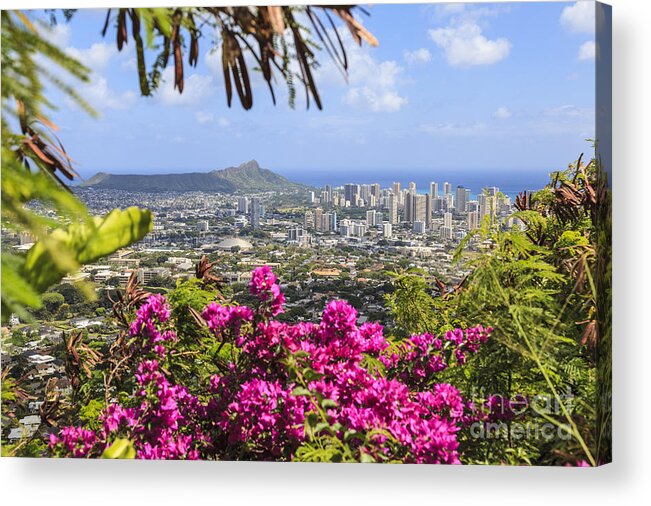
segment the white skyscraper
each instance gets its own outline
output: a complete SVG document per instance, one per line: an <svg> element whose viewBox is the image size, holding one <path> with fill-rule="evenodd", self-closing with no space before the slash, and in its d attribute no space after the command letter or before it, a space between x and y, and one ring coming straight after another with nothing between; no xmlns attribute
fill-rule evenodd
<svg viewBox="0 0 651 506"><path fill-rule="evenodd" d="M437 182L430 182L430 197L432 198L436 198L438 197L439 187Z"/></svg>
<svg viewBox="0 0 651 506"><path fill-rule="evenodd" d="M371 227L375 225L376 210L370 210L366 212L366 223L368 227Z"/></svg>
<svg viewBox="0 0 651 506"><path fill-rule="evenodd" d="M446 227L452 227L452 213L448 212L447 211L444 215L444 222L443 226Z"/></svg>
<svg viewBox="0 0 651 506"><path fill-rule="evenodd" d="M478 228L479 228L479 215L478 211L474 210L476 211L469 211L467 215L467 222L468 230L474 230Z"/></svg>
<svg viewBox="0 0 651 506"><path fill-rule="evenodd" d="M398 224L398 197L394 194L390 194L388 198L389 224Z"/></svg>
<svg viewBox="0 0 651 506"><path fill-rule="evenodd" d="M244 214L248 214L249 212L249 201L248 197L244 196L240 196L242 197L238 197L237 204L237 209L238 213Z"/></svg>

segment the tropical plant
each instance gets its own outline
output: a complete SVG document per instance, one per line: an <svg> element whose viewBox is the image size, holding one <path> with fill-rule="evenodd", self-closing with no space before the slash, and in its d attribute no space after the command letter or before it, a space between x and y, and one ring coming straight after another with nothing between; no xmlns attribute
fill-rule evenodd
<svg viewBox="0 0 651 506"><path fill-rule="evenodd" d="M139 308L131 325L129 346L135 350L129 392L115 392L98 417L99 426L67 426L51 433L50 446L53 455L80 457L126 457L166 459L208 459L460 463L464 457L458 450L457 433L472 421L483 423L490 416L466 402L453 385L437 382L437 373L461 366L487 342L491 330L479 326L447 332L439 338L427 333L413 336L396 346L383 336L382 326L374 323L356 324L357 312L343 300L330 301L319 324L305 323L293 325L279 322L274 318L283 311L284 297L271 270L265 266L254 270L249 290L256 303L251 307L209 302L200 314L208 333L218 344L217 357L209 349L193 367L197 380L191 386L180 382L185 374L174 366L175 357L184 356L188 345L170 317L174 311L162 295L151 295ZM206 376L198 371L211 367L215 372Z"/></svg>
<svg viewBox="0 0 651 506"><path fill-rule="evenodd" d="M424 279L403 278L388 300L395 324L407 334L424 325L433 328L438 319L468 321L478 318L493 328L493 340L461 371L446 371L441 378L452 382L468 397L483 399L490 392L508 400L521 396L527 400L526 414L517 424L551 424L569 437L551 440L528 434L517 442L511 436L512 420L506 420L505 437L489 441L461 440L467 457L478 463L494 462L554 464L573 458L594 464L608 460L608 417L603 421L597 421L597 390L609 392L609 370L602 373L596 368L608 362L609 341L603 344L601 328L609 340L607 313L599 328L597 306L600 292L595 284L597 264L606 271L610 254L607 249L602 251L603 259L598 261L597 246L600 237L608 232L609 198L595 159L584 165L580 156L566 171L552 173L549 185L539 192L520 194L516 201L515 225L510 228L498 220L485 220L479 229L468 234L457 249L454 260L472 273L460 286L450 292L439 286L440 297L435 295ZM555 410L536 409L535 398L543 398L554 404ZM608 298L609 287L605 282L600 289ZM603 356L596 353L599 345L603 348Z"/></svg>

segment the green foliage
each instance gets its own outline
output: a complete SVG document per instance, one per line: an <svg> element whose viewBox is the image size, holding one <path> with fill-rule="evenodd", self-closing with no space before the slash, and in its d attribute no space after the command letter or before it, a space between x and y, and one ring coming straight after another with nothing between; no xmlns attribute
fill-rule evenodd
<svg viewBox="0 0 651 506"><path fill-rule="evenodd" d="M530 204L514 215L525 223L525 231L518 228L506 229L502 223L486 220L463 240L455 253L454 260L471 273L457 294L434 297L422 273L395 275L395 290L386 298L400 335L425 331L442 332L440 321L462 320L471 324L480 322L493 328L490 342L463 368L451 368L441 373L441 379L457 386L465 396L480 404L490 395L501 395L508 399L520 394L529 399L539 396L552 401L557 408L552 413L530 408L517 423L524 424L548 423L571 434L568 441L542 440L536 435L526 434L523 439L514 440L510 432L511 422L506 424L504 437L489 440L472 438L466 430L459 437L465 461L469 463L527 463L548 464L559 463L559 455L573 455L595 464L599 445L595 419L596 377L595 361L589 334L599 291L594 287L595 247L599 225L595 217L608 193L598 191L598 173L594 160L585 166L579 160L566 171L552 174L550 184L543 190L534 194ZM607 250L603 258L610 258Z"/></svg>
<svg viewBox="0 0 651 506"><path fill-rule="evenodd" d="M133 208L123 211L115 210L103 218L92 218L83 205L63 184L60 175L71 180L75 175L70 159L53 133L57 128L46 118L45 109L54 107L44 95L45 81L57 87L68 97L92 113L91 109L64 79L69 78L80 81L89 81L89 70L62 50L49 42L25 14L19 11L2 11L2 18L2 202L2 226L7 229L31 234L36 242L25 256L3 251L2 258L2 321L6 322L12 312L27 320L29 316L26 307L37 309L43 306L41 295L52 285L69 273L75 272L81 264L89 263L143 238L152 226L151 213ZM47 214L33 210L34 203L51 212ZM10 125L9 118L19 125L20 130L17 134ZM45 65L41 61L48 61L51 66Z"/></svg>
<svg viewBox="0 0 651 506"><path fill-rule="evenodd" d="M388 273L391 279L391 292L385 295L387 305L394 319L396 336L404 338L408 336L427 332L437 334L456 328L466 326L464 321L460 319L453 307L442 298L433 296L433 290L425 277L425 273L417 268L404 271Z"/></svg>
<svg viewBox="0 0 651 506"><path fill-rule="evenodd" d="M109 447L105 449L100 458L107 459L134 459L136 455L136 451L131 442L127 439L116 439Z"/></svg>
<svg viewBox="0 0 651 506"><path fill-rule="evenodd" d="M59 293L55 292L48 292L42 295L43 308L48 314L53 315L57 313L65 302L64 296Z"/></svg>
<svg viewBox="0 0 651 506"><path fill-rule="evenodd" d="M84 425L93 430L97 430L101 428L100 415L105 406L104 400L92 399L86 405L80 408L78 414L79 418L84 424Z"/></svg>

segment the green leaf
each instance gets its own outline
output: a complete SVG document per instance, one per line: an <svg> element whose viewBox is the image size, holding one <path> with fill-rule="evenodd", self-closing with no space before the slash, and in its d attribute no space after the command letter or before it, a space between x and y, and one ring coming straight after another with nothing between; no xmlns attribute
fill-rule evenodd
<svg viewBox="0 0 651 506"><path fill-rule="evenodd" d="M91 263L118 250L142 239L151 230L153 223L151 212L134 207L123 210L115 209L103 218L95 218L93 223L75 223L64 229L57 229L52 232L47 240L40 240L28 251L23 268L23 275L35 289L41 292L64 277L70 270L71 266L69 262L62 262L62 258L71 256L76 265Z"/></svg>
<svg viewBox="0 0 651 506"><path fill-rule="evenodd" d="M360 455L360 462L363 463L374 463L376 462L374 458L370 455L362 452Z"/></svg>
<svg viewBox="0 0 651 506"><path fill-rule="evenodd" d="M311 392L306 388L301 386L297 386L292 390L291 394L294 396L310 396Z"/></svg>
<svg viewBox="0 0 651 506"><path fill-rule="evenodd" d="M105 449L100 458L107 459L134 459L136 455L136 452L131 441L123 438L120 438L115 440L111 446Z"/></svg>

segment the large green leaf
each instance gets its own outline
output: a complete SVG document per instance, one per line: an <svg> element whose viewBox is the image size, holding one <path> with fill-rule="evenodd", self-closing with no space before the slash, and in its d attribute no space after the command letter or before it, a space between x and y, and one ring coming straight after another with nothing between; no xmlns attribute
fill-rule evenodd
<svg viewBox="0 0 651 506"><path fill-rule="evenodd" d="M131 441L127 439L116 439L113 444L109 447L105 449L100 458L107 459L134 459L136 455L136 452Z"/></svg>
<svg viewBox="0 0 651 506"><path fill-rule="evenodd" d="M116 251L140 240L152 229L153 221L150 211L133 207L123 210L115 209L103 218L95 218L92 223L74 223L67 227L54 230L47 239L36 242L28 252L23 267L23 276L37 291L42 292L50 286L57 282L76 267L83 264L91 263Z"/></svg>

